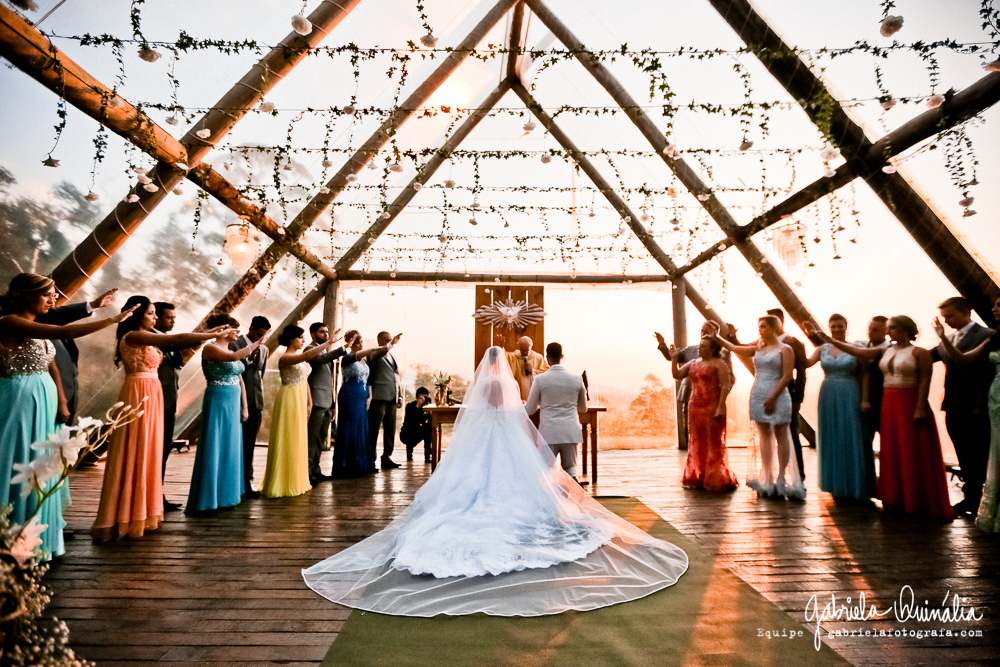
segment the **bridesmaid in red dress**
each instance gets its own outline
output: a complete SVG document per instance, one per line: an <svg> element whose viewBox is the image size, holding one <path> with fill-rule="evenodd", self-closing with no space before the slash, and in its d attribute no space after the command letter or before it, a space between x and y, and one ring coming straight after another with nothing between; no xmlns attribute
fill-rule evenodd
<svg viewBox="0 0 1000 667"><path fill-rule="evenodd" d="M101 541L142 536L145 531L156 529L163 516L161 469L163 438L163 395L157 372L162 356L160 347L171 349L190 347L223 335L228 326L202 333L162 334L153 331L156 320L155 308L147 297L134 296L129 298L122 310L135 308L135 312L119 324L116 334L118 339L115 365L124 364L126 375L118 400L130 406L144 405L144 414L112 433L109 445L98 512L91 531L94 541Z"/></svg>
<svg viewBox="0 0 1000 667"><path fill-rule="evenodd" d="M806 334L815 334L843 351L865 359L877 360L885 379L880 425L878 496L885 509L894 509L951 521L956 516L951 504L937 425L927 400L932 371L932 359L929 350L911 344L918 334L918 328L911 318L901 315L888 319L887 335L893 344L887 348L860 348L835 339L807 323Z"/></svg>
<svg viewBox="0 0 1000 667"><path fill-rule="evenodd" d="M673 377L678 381L686 377L691 381L692 390L688 405L688 451L682 483L685 488L696 489L701 488L713 492L727 492L736 489L739 485L735 474L729 469L726 445L726 399L732 387L731 369L721 358L721 346L717 340L711 337L703 337L699 345L699 357L680 366L678 362L680 351L671 345L668 352L672 362Z"/></svg>

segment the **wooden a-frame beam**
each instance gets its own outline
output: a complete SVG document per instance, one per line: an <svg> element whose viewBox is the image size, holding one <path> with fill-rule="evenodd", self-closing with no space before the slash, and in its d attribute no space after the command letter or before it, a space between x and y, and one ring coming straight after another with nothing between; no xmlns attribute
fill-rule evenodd
<svg viewBox="0 0 1000 667"><path fill-rule="evenodd" d="M404 122L412 116L460 65L468 55L518 0L500 0L432 73L382 124L348 160L326 184L326 192L321 192L305 205L285 229L285 241L271 244L239 280L218 302L206 318L215 312L232 312L256 287L288 251L289 244L297 242L305 232L348 185L347 177L358 172L372 159ZM204 328L205 319L196 328Z"/></svg>
<svg viewBox="0 0 1000 667"><path fill-rule="evenodd" d="M541 0L525 0L528 6L543 23L576 57L583 66L612 97L685 187L694 195L708 195L707 200L701 202L705 210L727 236L726 243L734 245L741 252L791 317L801 327L807 322L817 322L806 306L773 264L767 260L763 253L752 241L734 238L739 225L699 176L679 155L670 156L663 153L669 144L664 135L650 118L604 65L597 59L593 59L586 47Z"/></svg>
<svg viewBox="0 0 1000 667"><path fill-rule="evenodd" d="M833 112L829 122L832 136L849 163L855 157L867 155L872 145L861 127L850 118L832 96L824 84L753 8L748 0L707 0L761 61L763 65L801 106L814 123L832 102ZM987 322L994 322L991 310L992 300L1000 291L994 279L927 203L906 181L900 173L886 174L877 169L860 175L960 294L969 299L977 313Z"/></svg>
<svg viewBox="0 0 1000 667"><path fill-rule="evenodd" d="M179 142L119 97L114 107L109 103L115 96L64 54L59 53L51 43L28 23L6 8L0 8L0 54L80 109L104 123L114 123L124 129L128 139L160 161L149 175L159 189L152 193L139 189L136 203L121 201L53 272L52 276L64 298L71 296L119 249L148 215L183 178L188 167L194 167L235 124L356 6L361 0L325 0L308 16L314 27L308 37L291 33L252 68ZM209 129L210 137L202 138L195 133Z"/></svg>
<svg viewBox="0 0 1000 667"><path fill-rule="evenodd" d="M399 283L491 283L508 285L527 284L607 285L614 285L642 283L669 283L671 278L662 274L626 274L622 275L600 274L512 274L451 272L442 272L368 271L349 270L343 273L339 279L345 281Z"/></svg>
<svg viewBox="0 0 1000 667"><path fill-rule="evenodd" d="M853 156L837 169L832 177L822 177L798 191L739 229L735 237L747 239L775 224L849 183L862 174L868 174L881 169L888 159L929 138L962 123L994 105L1000 100L1000 73L991 73L947 99L941 107L925 111L871 145L865 156ZM712 245L679 269L679 273L684 274L712 259L724 250Z"/></svg>
<svg viewBox="0 0 1000 667"><path fill-rule="evenodd" d="M520 43L522 28L524 8L524 4L519 2L514 9L511 22L510 33L508 39L508 58L506 68L506 78L512 79L516 76L516 68L518 59L522 48Z"/></svg>

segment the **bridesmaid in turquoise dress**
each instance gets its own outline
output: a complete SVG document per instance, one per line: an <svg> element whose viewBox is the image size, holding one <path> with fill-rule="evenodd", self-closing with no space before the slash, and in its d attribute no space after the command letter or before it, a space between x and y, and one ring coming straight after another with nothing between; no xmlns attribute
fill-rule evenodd
<svg viewBox="0 0 1000 667"><path fill-rule="evenodd" d="M972 363L980 360L985 355L995 367L995 374L989 390L988 399L988 406L991 428L991 438L986 477L981 500L976 519L976 525L980 530L990 533L1000 533L1000 334L996 334L972 350L964 353L959 351L947 335L939 321L935 317L934 328L948 352L949 356L957 363ZM992 311L995 319L1000 320L1000 296L993 301Z"/></svg>
<svg viewBox="0 0 1000 667"><path fill-rule="evenodd" d="M820 489L831 494L836 498L869 499L877 494L873 452L864 437L860 408L860 392L857 357L840 351L832 345L825 343L817 348L806 364L808 368L820 362L825 375L819 391L817 436L818 442ZM835 314L829 318L829 328L833 339L846 342L848 322L843 315Z"/></svg>
<svg viewBox="0 0 1000 667"><path fill-rule="evenodd" d="M115 317L60 326L37 323L34 318L46 313L55 305L56 297L54 282L49 278L35 274L23 273L12 279L1 301L6 314L0 320L0 453L0 505L10 503L14 506L9 519L13 524L23 524L36 508L35 494L23 497L20 484L12 484L15 463L26 464L41 454L30 448L33 442L48 439L56 430L57 412L66 410L54 361L55 350L49 339L77 338L110 326L132 313L128 311ZM38 523L48 527L41 535L43 560L65 553L62 509L70 503L68 483L43 505L38 515Z"/></svg>
<svg viewBox="0 0 1000 667"><path fill-rule="evenodd" d="M245 368L242 360L258 349L265 337L237 351L230 351L227 346L239 336L239 323L229 315L220 314L209 317L205 325L210 329L221 326L231 327L226 334L205 347L202 353L202 366L207 382L203 403L201 435L192 472L192 479L185 512L189 514L238 505L244 492L242 440L241 421L245 420L247 413L246 395L241 376Z"/></svg>

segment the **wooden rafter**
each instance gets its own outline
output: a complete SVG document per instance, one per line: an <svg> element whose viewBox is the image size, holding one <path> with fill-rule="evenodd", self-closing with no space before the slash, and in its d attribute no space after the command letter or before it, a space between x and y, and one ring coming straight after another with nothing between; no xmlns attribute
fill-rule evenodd
<svg viewBox="0 0 1000 667"><path fill-rule="evenodd" d="M800 105L814 123L832 105L832 112L829 122L831 134L847 160L868 155L872 145L861 127L847 115L822 82L754 9L748 0L707 0L755 54L771 74ZM877 195L953 286L972 303L978 314L987 322L993 322L991 310L992 300L1000 291L994 279L920 195L898 173L886 174L879 169L860 174ZM535 0L528 0L530 7Z"/></svg>
<svg viewBox="0 0 1000 667"><path fill-rule="evenodd" d="M726 244L732 244L741 252L791 317L801 327L806 322L816 322L804 303L772 263L768 261L761 250L752 241L736 239L735 235L739 225L710 189L690 166L678 155L665 155L668 143L664 135L626 90L600 61L592 57L586 47L541 0L525 0L528 6L543 23L564 45L611 96L680 181L694 195L709 195L705 201L699 200L706 211L727 236Z"/></svg>

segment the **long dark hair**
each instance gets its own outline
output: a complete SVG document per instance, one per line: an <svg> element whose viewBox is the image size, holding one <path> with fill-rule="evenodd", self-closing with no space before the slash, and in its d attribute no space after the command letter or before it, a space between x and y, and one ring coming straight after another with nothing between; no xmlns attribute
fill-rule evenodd
<svg viewBox="0 0 1000 667"><path fill-rule="evenodd" d="M280 346L288 347L291 341L304 335L304 330L300 327L296 325L287 325L280 334L278 341Z"/></svg>
<svg viewBox="0 0 1000 667"><path fill-rule="evenodd" d="M137 305L139 306L131 315L119 323L116 330L117 344L116 342L114 360L116 367L121 365L122 361L120 350L120 343L125 335L140 328L142 320L151 303L150 298L139 295L135 295L130 297L122 307L121 311L123 312Z"/></svg>

